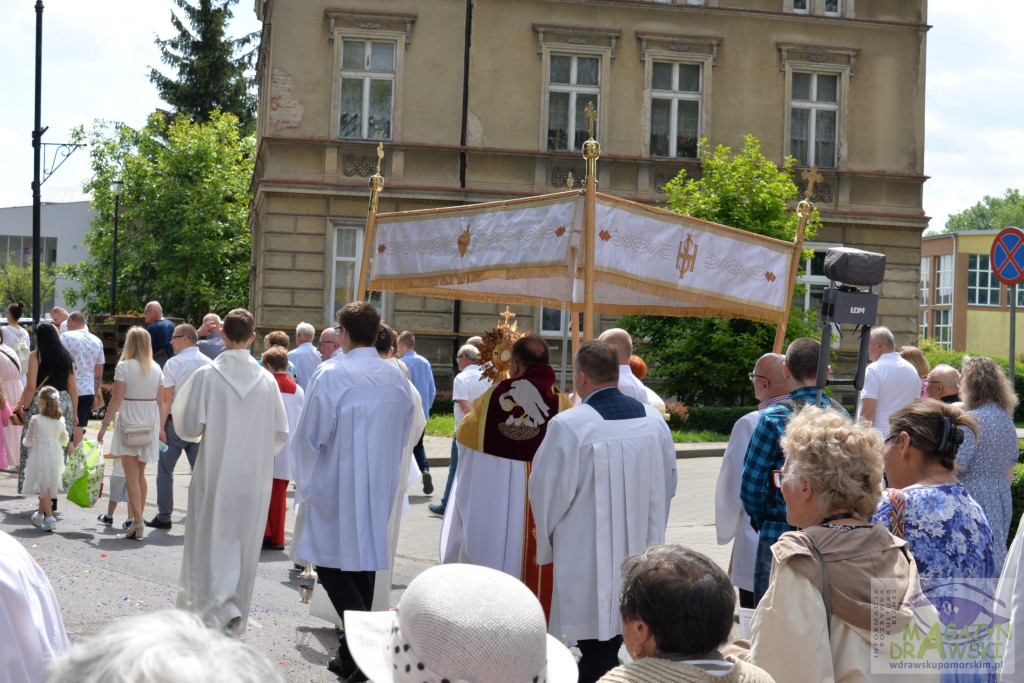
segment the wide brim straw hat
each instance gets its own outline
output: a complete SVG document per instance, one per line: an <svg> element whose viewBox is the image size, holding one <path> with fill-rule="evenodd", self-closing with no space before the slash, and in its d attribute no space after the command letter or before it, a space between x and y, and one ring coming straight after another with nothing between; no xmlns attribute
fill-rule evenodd
<svg viewBox="0 0 1024 683"><path fill-rule="evenodd" d="M396 610L383 612L345 611L345 630L349 650L362 671L374 683L408 682L425 683L577 683L578 671L574 657L562 643L546 633L545 617L538 599L517 579L496 570L465 564L435 566L422 573L409 584Z"/></svg>

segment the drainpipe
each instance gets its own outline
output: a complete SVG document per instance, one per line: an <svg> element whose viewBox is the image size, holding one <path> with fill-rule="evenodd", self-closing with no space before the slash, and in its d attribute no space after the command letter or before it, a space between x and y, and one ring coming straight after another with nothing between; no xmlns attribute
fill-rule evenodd
<svg viewBox="0 0 1024 683"><path fill-rule="evenodd" d="M466 175L467 159L465 149L467 142L468 110L470 53L472 26L472 0L466 0L463 76L460 144L463 149L460 152L460 169L459 174L460 188L466 189ZM453 370L457 374L458 368L455 359L460 346L458 336L460 334L461 300L455 300L453 308L453 317L452 362L454 366Z"/></svg>

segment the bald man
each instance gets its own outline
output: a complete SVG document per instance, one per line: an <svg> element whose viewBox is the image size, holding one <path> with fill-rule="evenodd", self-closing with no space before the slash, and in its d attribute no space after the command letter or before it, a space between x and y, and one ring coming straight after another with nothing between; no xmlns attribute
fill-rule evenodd
<svg viewBox="0 0 1024 683"><path fill-rule="evenodd" d="M929 398L940 400L946 403L958 403L962 401L959 395L960 379L960 374L958 370L950 365L941 364L934 367L926 378L926 393Z"/></svg>
<svg viewBox="0 0 1024 683"><path fill-rule="evenodd" d="M612 328L601 334L598 339L609 344L615 348L618 356L619 366L619 379L618 388L624 395L629 396L645 404L650 405L650 401L644 386L632 373L629 363L629 359L633 352L633 345L629 333L620 328Z"/></svg>
<svg viewBox="0 0 1024 683"><path fill-rule="evenodd" d="M920 397L921 386L920 377L915 367L900 356L896 349L894 335L887 327L874 327L870 332L868 354L872 363L866 368L858 415L858 419L871 423L883 435L887 436L889 416Z"/></svg>
<svg viewBox="0 0 1024 683"><path fill-rule="evenodd" d="M789 384L784 373L784 359L780 354L768 353L758 359L748 377L752 383L754 396L759 402L757 409L742 417L734 424L722 462L715 495L715 520L718 544L723 545L733 541L731 580L739 590L741 637L750 638L749 624L756 606L753 591L758 535L740 501L741 482L745 455L760 414L769 407L786 400L789 392Z"/></svg>
<svg viewBox="0 0 1024 683"><path fill-rule="evenodd" d="M337 331L334 327L327 327L321 332L318 348L322 361L326 361L336 353L343 355L340 344L340 338Z"/></svg>
<svg viewBox="0 0 1024 683"><path fill-rule="evenodd" d="M162 368L174 354L170 341L173 335L175 326L171 321L164 318L161 304L155 300L146 304L144 311L144 317L151 340L153 359Z"/></svg>
<svg viewBox="0 0 1024 683"><path fill-rule="evenodd" d="M217 358L224 351L225 346L221 331L223 326L222 320L218 314L214 313L208 313L203 318L203 323L197 331L198 338L196 345L200 352L212 360Z"/></svg>

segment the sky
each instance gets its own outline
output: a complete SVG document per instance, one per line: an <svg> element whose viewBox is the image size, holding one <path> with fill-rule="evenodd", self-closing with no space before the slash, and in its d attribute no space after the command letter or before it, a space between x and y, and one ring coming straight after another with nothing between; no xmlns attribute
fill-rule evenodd
<svg viewBox="0 0 1024 683"><path fill-rule="evenodd" d="M980 202L985 195L1002 196L1008 188L1024 189L1024 45L1018 30L1024 23L1024 4L1016 0L989 0L977 3L935 0L929 3L927 65L925 162L924 211L932 217L931 230L943 227L947 217ZM42 141L55 144L69 141L71 129L99 118L141 127L148 113L163 105L148 77L150 67L162 68L154 37L170 37L172 0L44 0L42 126L50 126ZM0 82L5 93L0 99L0 207L31 205L35 32L34 0L1 0L0 9L0 63L5 65ZM73 192L91 175L87 150L78 150L43 185L43 196ZM259 30L251 0L241 0L234 8L233 35Z"/></svg>

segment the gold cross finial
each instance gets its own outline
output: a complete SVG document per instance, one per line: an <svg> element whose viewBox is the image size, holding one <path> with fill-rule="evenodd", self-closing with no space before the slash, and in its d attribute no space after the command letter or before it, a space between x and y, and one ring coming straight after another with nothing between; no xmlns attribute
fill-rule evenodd
<svg viewBox="0 0 1024 683"><path fill-rule="evenodd" d="M584 114L587 119L589 119L589 139L594 140L595 123L597 118L597 113L593 101L589 101L585 109Z"/></svg>
<svg viewBox="0 0 1024 683"><path fill-rule="evenodd" d="M802 173L802 177L807 181L807 187L805 194L806 199L810 200L813 195L813 187L815 184L823 181L823 176L819 173L816 165Z"/></svg>
<svg viewBox="0 0 1024 683"><path fill-rule="evenodd" d="M507 304L505 312L499 314L499 317L503 317L505 320L505 325L509 325L509 319L516 316L516 314L511 312L509 307Z"/></svg>
<svg viewBox="0 0 1024 683"><path fill-rule="evenodd" d="M382 142L378 144L377 153L376 152L378 161L377 160L376 174L380 175L381 166L384 156L383 150L383 146Z"/></svg>
<svg viewBox="0 0 1024 683"><path fill-rule="evenodd" d="M570 170L567 175L566 182L567 187L571 190L574 189L575 179L572 172Z"/></svg>

